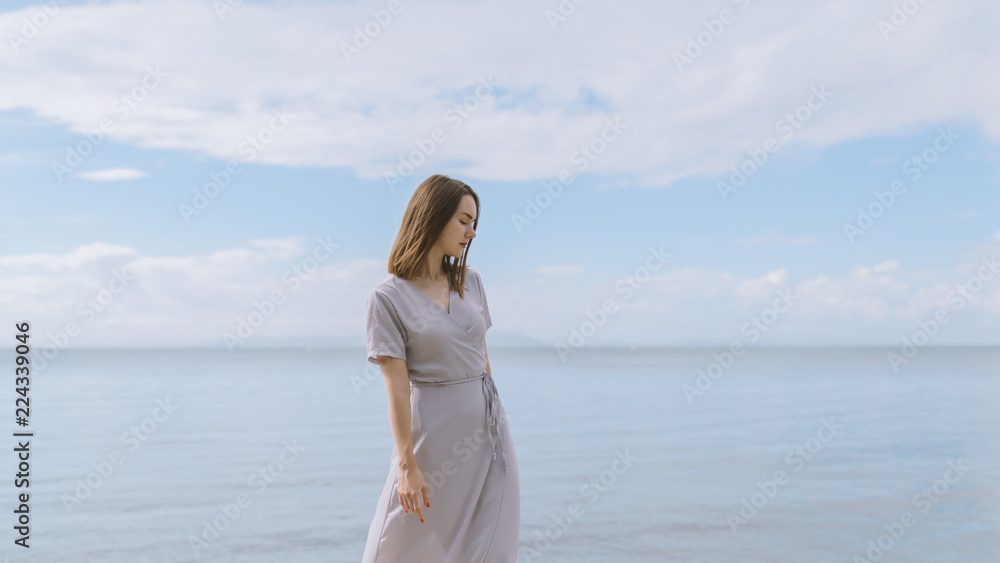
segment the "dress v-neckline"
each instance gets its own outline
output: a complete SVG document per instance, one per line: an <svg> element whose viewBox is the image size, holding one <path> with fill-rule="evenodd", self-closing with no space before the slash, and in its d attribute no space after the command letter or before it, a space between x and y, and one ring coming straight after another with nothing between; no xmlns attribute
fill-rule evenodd
<svg viewBox="0 0 1000 563"><path fill-rule="evenodd" d="M408 280L400 276L396 275L396 277L405 282L420 294L430 301L450 317L452 316L450 312L451 304L451 295L456 292L449 289L448 311L440 306L440 304L427 295Z"/></svg>

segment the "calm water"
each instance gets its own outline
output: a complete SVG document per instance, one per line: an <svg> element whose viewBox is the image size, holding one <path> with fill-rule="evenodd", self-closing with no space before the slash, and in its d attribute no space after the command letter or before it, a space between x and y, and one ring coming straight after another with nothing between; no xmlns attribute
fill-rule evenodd
<svg viewBox="0 0 1000 563"><path fill-rule="evenodd" d="M866 561L877 556L883 561L999 561L1000 546L1000 349L926 349L895 374L881 349L753 349L722 370L689 403L683 390L712 362L714 349L612 350L578 352L563 363L549 351L491 349L491 367L508 416L520 464L522 515L520 562L635 562ZM360 349L303 351L64 351L34 377L32 386L31 497L31 550L13 546L15 453L10 433L0 461L4 473L5 553L11 561L250 561L359 562L393 447L382 377ZM6 401L13 404L12 379ZM12 366L9 352L0 361Z"/></svg>

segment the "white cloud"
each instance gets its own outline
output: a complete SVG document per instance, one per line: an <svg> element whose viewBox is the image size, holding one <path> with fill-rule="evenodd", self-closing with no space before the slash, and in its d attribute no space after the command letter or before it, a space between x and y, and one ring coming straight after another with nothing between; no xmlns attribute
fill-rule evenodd
<svg viewBox="0 0 1000 563"><path fill-rule="evenodd" d="M10 153L6 153L0 154L0 165L17 164L22 164L30 162L32 159L24 152L12 152Z"/></svg>
<svg viewBox="0 0 1000 563"><path fill-rule="evenodd" d="M890 6L858 0L750 3L744 12L732 5L737 18L681 73L673 59L718 11L701 3L586 3L554 31L545 20L545 6L528 0L463 3L433 1L409 4L348 64L341 49L371 17L369 3L242 4L220 20L209 2L187 0L165 3L148 0L67 6L15 53L7 53L0 80L20 87L0 90L0 109L25 108L83 134L96 129L102 118L114 121L108 138L146 148L196 151L222 159L246 159L239 144L268 125L274 108L286 107L297 117L256 155L254 162L280 165L345 167L364 177L378 178L440 127L447 138L415 173L419 178L448 164L453 173L480 179L518 180L551 178L563 169L578 171L569 156L602 133L605 117L619 115L627 128L588 169L599 174L632 176L634 183L610 182L607 187L661 185L689 175L720 175L770 137L807 147L821 147L874 135L911 132L932 123L974 120L992 139L1000 139L1000 108L987 93L1000 89L1000 42L986 22L1000 20L1000 4L970 0L924 5L901 30L884 40L876 23L890 14ZM806 103L812 87L823 85L834 95L787 141L776 130L776 121ZM492 76L500 85L494 98L484 100L456 129L443 113L474 92L481 79ZM166 77L125 115L113 102L141 86L147 67L159 65ZM0 35L15 34L37 6L0 14Z"/></svg>
<svg viewBox="0 0 1000 563"><path fill-rule="evenodd" d="M248 241L251 246L264 250L267 256L272 259L287 260L302 255L305 251L305 239L293 237L291 238L273 239L251 239Z"/></svg>
<svg viewBox="0 0 1000 563"><path fill-rule="evenodd" d="M37 267L43 270L59 270L77 268L91 262L110 257L125 257L132 256L136 253L133 248L115 244L96 243L82 245L72 252L63 254L43 253L12 255L0 257L0 266L21 267Z"/></svg>
<svg viewBox="0 0 1000 563"><path fill-rule="evenodd" d="M93 181L109 182L122 181L146 177L150 174L142 170L131 168L120 167L107 169L76 172L74 176Z"/></svg>
<svg viewBox="0 0 1000 563"><path fill-rule="evenodd" d="M770 272L758 278L741 280L734 288L734 295L748 301L765 299L777 288L789 286L787 271L784 267Z"/></svg>
<svg viewBox="0 0 1000 563"><path fill-rule="evenodd" d="M944 272L904 270L897 259L859 267L845 276L794 280L786 267L744 278L725 272L690 268L656 273L626 295L610 276L599 284L572 274L581 272L576 266L542 268L515 284L503 286L484 278L494 321L503 332L517 332L546 343L567 342L572 328L578 329L611 299L619 306L587 344L727 344L736 339L748 344L895 344L944 307L954 318L935 340L934 344L981 343L997 335L981 330L985 323L1000 321L1000 274L983 281L981 289L958 311L949 300L960 283L984 271L982 258L971 258ZM246 245L202 254L154 257L122 245L92 243L61 254L21 254L0 258L0 308L13 318L33 319L38 339L45 342L72 321L83 327L82 334L72 340L71 346L224 346L223 333L234 333L240 321L260 313L266 319L245 344L250 347L269 338L355 339L359 346L363 344L364 301L373 287L387 277L384 259L367 258L342 261L334 254L305 276L297 275L314 255L317 242L291 238L253 240ZM754 317L766 319L765 310L774 309L784 290L794 301L756 342L743 329ZM270 301L274 291L281 290L282 304ZM998 250L986 248L987 259Z"/></svg>
<svg viewBox="0 0 1000 563"><path fill-rule="evenodd" d="M899 270L900 262L897 260L892 260L874 265L872 269L876 272L880 273L889 272L894 272Z"/></svg>
<svg viewBox="0 0 1000 563"><path fill-rule="evenodd" d="M357 311L350 300L364 297L364 287L357 282L357 269L343 268L331 259L307 264L301 261L312 252L299 238L256 240L248 247L237 247L204 254L173 256L148 256L124 246L95 243L61 254L12 255L0 258L0 308L18 318L31 318L40 337L56 334L72 321L84 328L72 346L122 346L223 345L222 333L236 331L238 316L245 318L260 306L266 309L274 290L282 290L285 298L258 334L266 336L292 336L323 333L336 325L331 319L347 318ZM353 273L353 279L338 278L338 269Z"/></svg>
<svg viewBox="0 0 1000 563"><path fill-rule="evenodd" d="M975 211L968 211L949 216L944 219L945 223L946 222L969 219L974 218L979 216L979 213Z"/></svg>

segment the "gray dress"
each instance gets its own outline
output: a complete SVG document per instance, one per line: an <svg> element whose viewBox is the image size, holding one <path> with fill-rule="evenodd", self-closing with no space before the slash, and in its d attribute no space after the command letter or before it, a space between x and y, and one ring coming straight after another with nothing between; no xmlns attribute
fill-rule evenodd
<svg viewBox="0 0 1000 563"><path fill-rule="evenodd" d="M485 333L492 324L480 275L470 267L466 272L464 300L451 290L449 313L405 279L392 274L373 289L367 300L367 360L376 364L379 354L406 359L410 382L411 428L415 459L428 485L430 508L423 504L424 523L413 511L405 513L397 496L398 460L394 444L391 449L389 472L370 526L362 563L514 563L517 555L520 521L520 496L517 460L506 418L492 377L486 370Z"/></svg>

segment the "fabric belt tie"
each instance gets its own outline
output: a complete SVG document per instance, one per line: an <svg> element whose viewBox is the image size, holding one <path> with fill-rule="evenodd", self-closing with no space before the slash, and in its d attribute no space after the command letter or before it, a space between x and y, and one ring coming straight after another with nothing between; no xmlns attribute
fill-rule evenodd
<svg viewBox="0 0 1000 563"><path fill-rule="evenodd" d="M486 423L493 453L493 460L497 459L496 450L496 444L499 443L505 473L507 473L507 462L503 444L503 434L500 429L499 402L499 396L493 378L489 372L485 371L479 375L467 378L442 382L413 382L413 385L422 386L432 385L437 386L464 383L478 379L482 379L482 387L486 401Z"/></svg>

